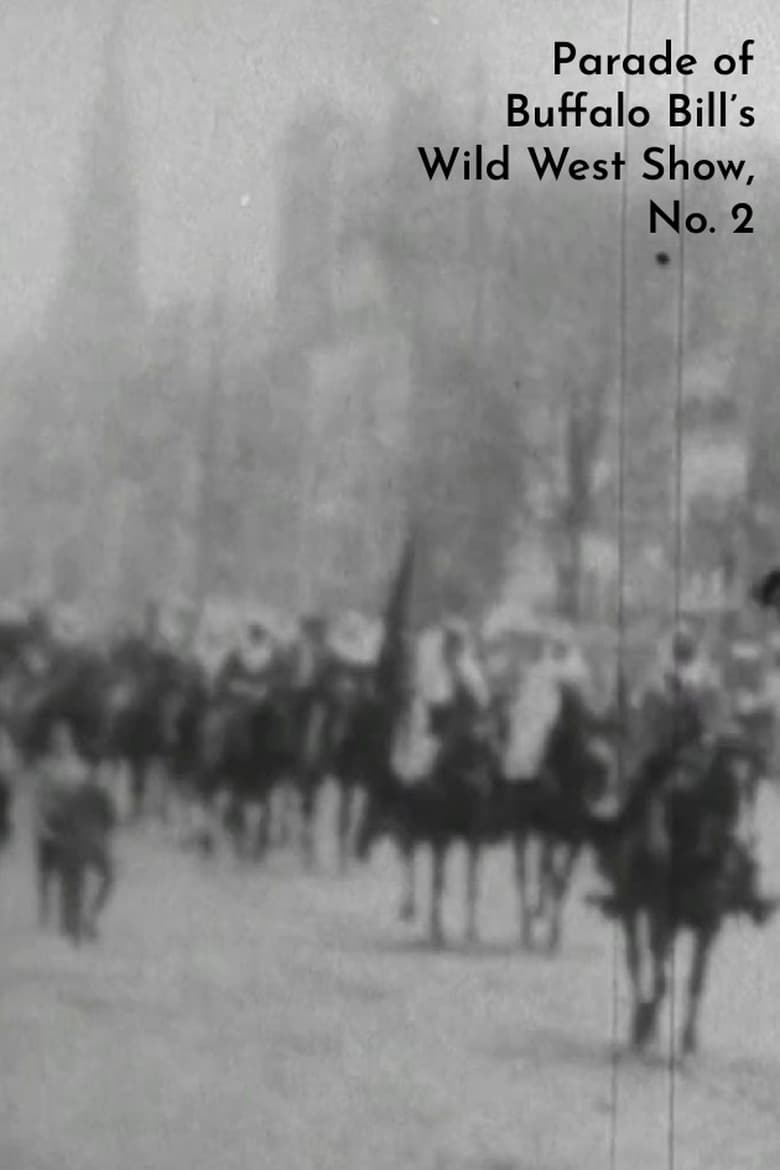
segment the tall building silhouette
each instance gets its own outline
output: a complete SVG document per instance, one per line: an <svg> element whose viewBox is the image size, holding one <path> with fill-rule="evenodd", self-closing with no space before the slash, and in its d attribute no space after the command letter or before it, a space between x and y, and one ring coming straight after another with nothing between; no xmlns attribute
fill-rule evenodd
<svg viewBox="0 0 780 1170"><path fill-rule="evenodd" d="M132 162L130 124L124 80L123 52L125 16L119 7L103 41L102 78L85 140L79 182L74 201L61 277L48 313L48 336L75 365L93 369L96 357L125 357L137 339L139 325L145 320L145 308L138 275L140 262L140 213Z"/></svg>
<svg viewBox="0 0 780 1170"><path fill-rule="evenodd" d="M146 311L139 281L139 208L131 157L131 135L123 73L124 11L118 6L103 41L102 77L85 141L60 278L45 316L35 365L34 389L25 424L32 434L38 487L31 517L41 547L37 567L48 589L69 600L99 586L106 568L103 541L110 519L118 450L122 437L122 394L137 371L146 327Z"/></svg>
<svg viewBox="0 0 780 1170"><path fill-rule="evenodd" d="M319 338L328 331L332 319L334 270L339 209L339 175L355 127L335 108L326 104L315 116L309 109L302 111L289 127L280 149L280 211L278 269L276 296L280 326L299 337Z"/></svg>

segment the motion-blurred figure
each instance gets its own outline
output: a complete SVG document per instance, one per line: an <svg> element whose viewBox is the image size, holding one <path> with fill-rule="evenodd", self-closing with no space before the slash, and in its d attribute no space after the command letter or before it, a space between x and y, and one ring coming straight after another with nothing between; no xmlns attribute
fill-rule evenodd
<svg viewBox="0 0 780 1170"><path fill-rule="evenodd" d="M630 821L633 809L645 808L644 822L639 830L650 853L660 857L669 852L672 831L670 819L680 807L704 808L704 812L696 823L685 819L684 841L678 834L678 843L688 854L704 857L726 849L731 860L728 867L734 879L730 884L730 911L746 913L763 922L773 905L759 893L759 878L753 839L727 809L725 814L719 807L719 792L705 787L718 772L712 768L714 753L727 751L741 769L751 750L738 727L723 722L723 705L713 673L692 631L683 625L674 630L667 647L662 649L656 670L643 694L639 713L642 748L639 767L628 800L625 819ZM725 842L720 828L727 822L730 836Z"/></svg>
<svg viewBox="0 0 780 1170"><path fill-rule="evenodd" d="M61 889L61 928L74 942L96 935L97 919L110 893L114 877L109 838L115 825L115 815L109 796L94 780L90 769L76 751L71 730L65 722L58 722L53 726L49 751L41 762L36 793L35 838L40 920L43 926L48 919L51 878L58 877ZM100 883L89 911L84 911L84 884L87 871L96 872Z"/></svg>

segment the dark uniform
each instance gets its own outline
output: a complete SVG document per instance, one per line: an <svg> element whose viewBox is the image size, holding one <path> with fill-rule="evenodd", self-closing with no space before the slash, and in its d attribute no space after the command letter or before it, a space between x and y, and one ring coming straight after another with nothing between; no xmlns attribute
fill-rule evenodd
<svg viewBox="0 0 780 1170"><path fill-rule="evenodd" d="M274 663L274 648L269 632L260 625L252 625L249 631L249 645L244 653L236 649L228 656L219 673L216 683L216 692L219 696L230 699L261 700L267 692Z"/></svg>
<svg viewBox="0 0 780 1170"><path fill-rule="evenodd" d="M441 745L435 772L440 779L445 780L453 774L461 775L479 765L482 759L491 714L490 697L485 679L480 666L471 650L466 630L458 624L448 624L443 628L442 667L448 681L448 696L430 705L430 729Z"/></svg>
<svg viewBox="0 0 780 1170"><path fill-rule="evenodd" d="M647 690L642 708L645 747L636 785L629 799L629 808L650 794L648 821L649 842L667 840L669 817L686 808L686 795L696 791L703 799L704 813L698 824L690 827L693 836L688 843L697 856L725 856L725 871L728 876L728 909L736 913L746 913L758 922L765 920L774 904L760 894L757 863L750 842L736 836L738 809L733 807L734 785L717 763L713 748L732 757L732 764L744 754L745 744L739 727L733 724L713 737L716 728L705 676L694 669L697 647L687 631L678 631L672 642L672 660L664 678Z"/></svg>
<svg viewBox="0 0 780 1170"><path fill-rule="evenodd" d="M292 683L295 699L296 722L301 731L302 755L304 762L313 762L319 751L327 717L328 686L332 670L332 663L327 642L327 626L323 619L313 616L304 620L294 656Z"/></svg>

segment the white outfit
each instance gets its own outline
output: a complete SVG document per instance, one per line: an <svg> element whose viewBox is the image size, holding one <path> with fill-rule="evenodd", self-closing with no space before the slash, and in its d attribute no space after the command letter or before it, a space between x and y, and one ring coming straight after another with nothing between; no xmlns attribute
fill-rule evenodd
<svg viewBox="0 0 780 1170"><path fill-rule="evenodd" d="M503 770L506 779L512 781L530 780L535 778L541 765L548 738L559 712L561 703L560 676L557 666L550 658L543 658L528 670L510 710L508 742L503 761Z"/></svg>
<svg viewBox="0 0 780 1170"><path fill-rule="evenodd" d="M592 687L591 673L583 654L577 647L570 647L565 657L552 660L552 670L559 682L571 686L585 699L589 697Z"/></svg>
<svg viewBox="0 0 780 1170"><path fill-rule="evenodd" d="M424 696L418 694L413 699L403 717L395 735L391 760L394 773L405 783L412 784L426 778L433 770L440 746L439 740L431 733L429 723L429 705Z"/></svg>

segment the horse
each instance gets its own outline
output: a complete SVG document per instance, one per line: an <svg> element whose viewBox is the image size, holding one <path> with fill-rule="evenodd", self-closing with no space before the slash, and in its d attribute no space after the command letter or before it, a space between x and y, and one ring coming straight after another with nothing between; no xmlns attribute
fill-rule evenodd
<svg viewBox="0 0 780 1170"><path fill-rule="evenodd" d="M514 782L506 776L520 917L521 944L527 949L533 945L533 921L547 919L547 948L552 953L560 948L563 907L577 860L588 837L589 813L592 803L602 795L611 771L611 758L606 740L614 731L612 720L595 718L577 688L565 682L556 685L547 726L541 739L542 751L531 776ZM537 904L532 908L529 896L528 847L534 839L538 843Z"/></svg>
<svg viewBox="0 0 780 1170"><path fill-rule="evenodd" d="M466 940L476 942L480 860L483 848L509 842L513 845L523 947L530 947L532 915L528 897L527 849L532 838L540 841L539 916L549 904L550 950L560 944L562 907L575 862L587 837L587 803L602 790L609 771L602 754L593 750L594 729L575 690L563 685L549 726L545 729L544 750L533 776L517 784L505 774L501 712L492 706L460 731L449 749L440 749L428 772L404 781L394 761L381 711L375 713L374 737L364 732L366 745L374 744L373 758L363 766L368 785L364 813L357 840L357 856L365 860L378 837L389 834L397 840L405 873L400 915L405 921L416 917L415 854L419 845L429 845L432 853L432 884L429 937L436 946L442 944L441 906L445 885L447 853L457 841L466 846Z"/></svg>
<svg viewBox="0 0 780 1170"><path fill-rule="evenodd" d="M349 794L354 788L351 766L344 766L351 749L344 747L354 715L355 703L362 688L359 679L359 672L331 657L323 663L317 682L306 688L295 688L292 675L286 681L291 724L291 769L294 789L298 797L300 813L301 848L304 864L310 869L315 863L314 843L318 798L327 779L333 775L340 787L340 824L344 809L352 802Z"/></svg>
<svg viewBox="0 0 780 1170"><path fill-rule="evenodd" d="M270 679L263 693L222 695L214 698L205 711L200 724L197 785L206 810L224 797L226 822L238 856L250 856L257 860L264 856L268 842L268 815L271 794L290 769L290 746L289 713L283 692L276 691Z"/></svg>
<svg viewBox="0 0 780 1170"><path fill-rule="evenodd" d="M378 838L388 835L395 839L403 861L404 883L400 913L403 920L412 920L416 914L415 857L418 846L429 845L432 857L432 882L429 933L433 946L444 945L441 908L445 887L447 853L455 842L464 843L467 851L466 914L466 938L470 943L477 940L478 871L481 847L510 838L511 827L492 742L492 725L489 715L472 719L449 743L442 745L428 772L412 779L402 777L393 750L392 714L379 703L364 712L363 734L366 753L362 773L367 787L365 803L356 841L356 857L365 862Z"/></svg>
<svg viewBox="0 0 780 1170"><path fill-rule="evenodd" d="M104 697L104 725L101 751L104 758L115 763L125 762L130 770L134 820L140 819L143 813L149 773L152 765L163 761L168 746L167 705L171 692L175 690L182 669L173 652L155 647L142 638L136 636L124 639L109 651L108 672L109 676Z"/></svg>
<svg viewBox="0 0 780 1170"><path fill-rule="evenodd" d="M42 670L26 677L20 682L9 724L11 739L27 765L34 763L47 751L53 727L58 723L65 723L70 727L79 755L96 765L102 757L105 727L105 693L110 677L107 660L97 649L79 647L56 647Z"/></svg>
<svg viewBox="0 0 780 1170"><path fill-rule="evenodd" d="M668 989L667 969L677 937L685 929L693 934L693 950L681 1039L683 1054L692 1054L698 1046L699 1015L709 962L726 916L738 910L741 891L750 880L749 863L740 845L740 835L749 816L752 750L739 735L723 734L705 749L682 755L676 747L664 747L644 765L641 781L635 777L632 794L617 814L606 818L593 812L588 835L601 870L613 890L603 907L621 923L625 935L627 967L633 995L631 1045L642 1051L656 1034L659 1012ZM649 993L644 986L648 967L651 975Z"/></svg>
<svg viewBox="0 0 780 1170"><path fill-rule="evenodd" d="M204 799L197 786L201 774L201 751L203 740L203 727L210 701L208 682L198 663L182 660L178 661L176 670L160 699L161 757L167 779L179 801L190 807Z"/></svg>
<svg viewBox="0 0 780 1170"><path fill-rule="evenodd" d="M114 807L109 796L98 784L91 780L75 789L58 792L45 828L38 832L36 842L36 864L38 887L39 924L45 926L49 917L49 892L52 879L58 877L60 884L60 924L62 932L77 946L84 938L94 939L97 935L97 921L108 900L114 884L114 867L112 851L112 837L116 822ZM84 904L85 878L90 871L99 877L99 885L88 908Z"/></svg>
<svg viewBox="0 0 780 1170"><path fill-rule="evenodd" d="M307 866L314 863L313 833L317 796L325 780L329 778L335 782L337 793L337 818L336 833L339 870L344 875L348 869L356 796L366 785L373 758L373 733L377 710L377 701L371 675L364 667L346 663L332 663L320 699L311 706L302 724L298 722L295 728L303 733L297 745L295 776L301 801L303 857Z"/></svg>

